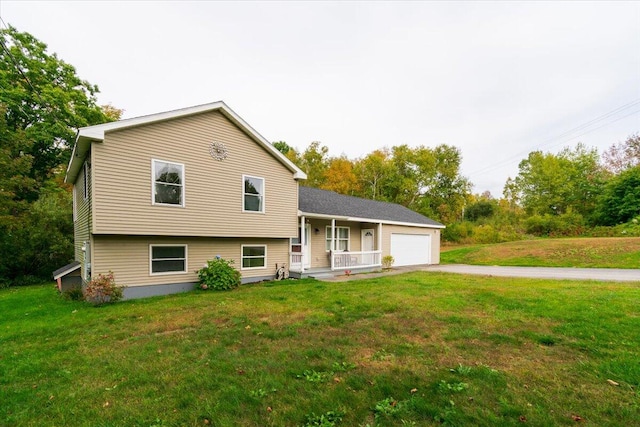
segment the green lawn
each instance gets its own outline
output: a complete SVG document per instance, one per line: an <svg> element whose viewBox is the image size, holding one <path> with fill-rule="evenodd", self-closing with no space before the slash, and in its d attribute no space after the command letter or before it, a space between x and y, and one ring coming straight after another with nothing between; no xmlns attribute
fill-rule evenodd
<svg viewBox="0 0 640 427"><path fill-rule="evenodd" d="M459 248L452 247L444 248L440 258L442 263L451 263L481 265L526 266L606 268L628 268L635 269L640 268L640 238L573 238L528 240L496 244L470 246Z"/></svg>
<svg viewBox="0 0 640 427"><path fill-rule="evenodd" d="M341 283L327 283L305 280L244 286L234 292L200 292L125 302L97 308L59 298L51 285L0 290L0 425L5 426L297 426L301 425L386 426L428 425L531 426L574 425L578 416L586 426L637 426L640 414L640 283L628 284L479 277L421 272Z"/></svg>

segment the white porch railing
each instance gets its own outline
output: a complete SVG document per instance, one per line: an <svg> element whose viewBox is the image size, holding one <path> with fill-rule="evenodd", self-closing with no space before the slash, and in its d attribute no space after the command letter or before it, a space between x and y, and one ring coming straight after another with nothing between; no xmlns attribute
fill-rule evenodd
<svg viewBox="0 0 640 427"><path fill-rule="evenodd" d="M372 267L381 266L381 250L376 251L350 252L331 252L331 270Z"/></svg>
<svg viewBox="0 0 640 427"><path fill-rule="evenodd" d="M290 252L290 256L289 267L290 271L302 271L303 259L303 253L301 252Z"/></svg>
<svg viewBox="0 0 640 427"><path fill-rule="evenodd" d="M330 253L330 267L332 271L337 270L347 270L355 268L359 268L378 267L382 265L381 260L381 251L344 252L335 251ZM302 267L304 260L304 256L302 252L290 252L289 270L298 272L302 271Z"/></svg>

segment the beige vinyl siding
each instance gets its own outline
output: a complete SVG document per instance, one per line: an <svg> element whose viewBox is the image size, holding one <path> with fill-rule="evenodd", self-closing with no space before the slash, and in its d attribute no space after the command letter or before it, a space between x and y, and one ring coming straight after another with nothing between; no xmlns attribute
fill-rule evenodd
<svg viewBox="0 0 640 427"><path fill-rule="evenodd" d="M107 133L103 143L94 143L94 234L153 235L283 238L296 236L298 196L297 184L291 171L221 114L215 111ZM152 205L152 159L184 164L184 193L185 207L161 205ZM264 178L265 192L265 213L243 212L243 175ZM210 144L214 141L224 143L229 154L224 161L214 160L209 153Z"/></svg>
<svg viewBox="0 0 640 427"><path fill-rule="evenodd" d="M311 229L311 242L310 246L311 256L311 268L321 268L330 266L329 254L326 250L326 227L331 225L331 220L310 219ZM361 224L357 223L341 221L336 221L336 226L346 227L350 227L350 238L349 247L351 251L361 251ZM320 231L318 233L314 232L316 228Z"/></svg>
<svg viewBox="0 0 640 427"><path fill-rule="evenodd" d="M383 224L382 241L382 256L390 255L391 237L392 233L412 234L431 235L431 256L432 264L439 264L440 258L440 233L439 229L393 225L389 225Z"/></svg>
<svg viewBox="0 0 640 427"><path fill-rule="evenodd" d="M91 215L92 215L91 209L92 193L91 195L92 185L92 181L91 176L92 168L88 166L88 181L86 184L88 187L88 198L84 199L84 173L81 172L78 176L73 189L75 195L76 207L76 218L74 222L74 259L78 261L82 264L82 274L84 278L84 253L82 250L83 242L89 242L91 237L92 227Z"/></svg>
<svg viewBox="0 0 640 427"><path fill-rule="evenodd" d="M197 282L197 271L208 261L219 255L225 259L233 260L235 269L240 270L243 278L260 277L275 275L275 264L288 264L289 239L215 238L119 236L109 236L95 235L94 240L93 259L92 263L94 275L113 271L117 283L129 286L140 286ZM150 273L149 245L187 245L187 273L154 275ZM241 270L241 245L267 245L267 251L266 268L245 270Z"/></svg>

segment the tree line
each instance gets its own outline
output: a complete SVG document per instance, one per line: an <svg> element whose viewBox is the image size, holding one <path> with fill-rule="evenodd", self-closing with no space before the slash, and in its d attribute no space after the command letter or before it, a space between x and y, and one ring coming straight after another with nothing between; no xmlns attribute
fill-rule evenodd
<svg viewBox="0 0 640 427"><path fill-rule="evenodd" d="M520 162L518 175L505 181L503 196L496 198L488 193L472 194L472 182L461 174L462 152L453 145L419 146L399 145L377 149L358 159L329 155L329 150L319 142L313 142L303 150L297 150L281 140L273 145L308 174L308 179L302 184L344 194L400 204L446 224L443 238L453 241L497 242L522 238L528 235L576 235L596 230L605 235L620 233L640 233L640 136L634 133L623 142L615 143L602 154L581 144L555 154L534 151ZM49 278L52 271L73 260L72 188L63 181L76 130L80 127L118 120L123 110L97 103L98 87L80 78L73 66L47 51L48 46L31 35L10 27L0 32L0 286L33 283Z"/></svg>

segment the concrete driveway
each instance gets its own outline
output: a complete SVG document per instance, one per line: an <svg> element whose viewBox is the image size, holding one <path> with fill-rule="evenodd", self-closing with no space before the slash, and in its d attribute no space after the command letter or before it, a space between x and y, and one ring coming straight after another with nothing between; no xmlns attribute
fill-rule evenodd
<svg viewBox="0 0 640 427"><path fill-rule="evenodd" d="M535 278L548 279L581 280L613 281L618 282L640 282L640 269L616 269L594 268L569 268L547 267L519 267L497 266L481 266L457 264L431 265L396 267L389 271L377 273L356 274L351 276L339 275L336 271L335 275L329 275L325 277L317 277L318 280L332 282L341 282L394 275L415 271L428 271L490 276Z"/></svg>
<svg viewBox="0 0 640 427"><path fill-rule="evenodd" d="M483 266L456 264L450 264L446 265L433 265L419 269L425 271L435 271L464 274L469 274L491 276L535 278L560 279L591 280L625 282L640 282L640 269L616 269L594 268L572 268L550 267L519 267L497 266Z"/></svg>

